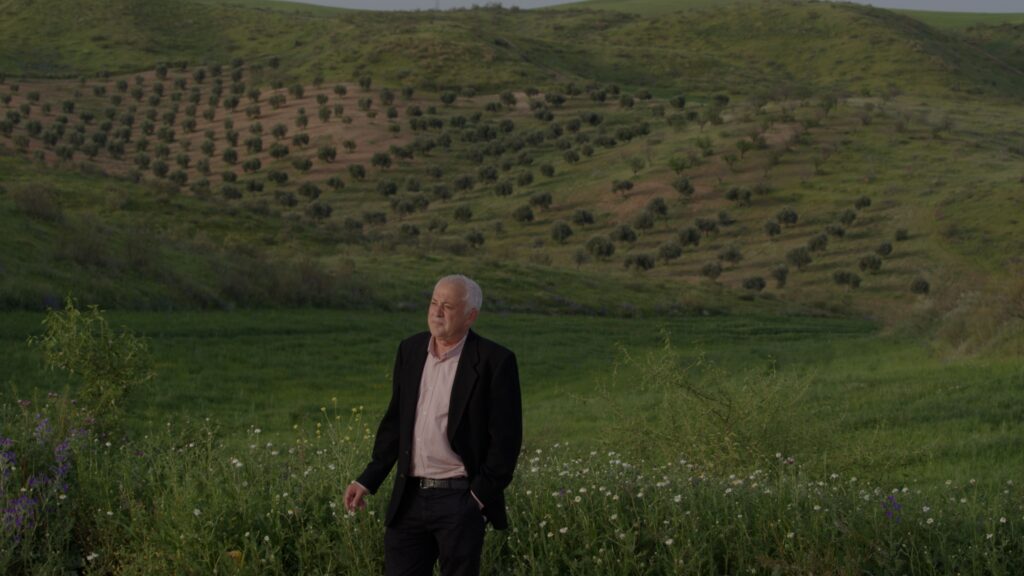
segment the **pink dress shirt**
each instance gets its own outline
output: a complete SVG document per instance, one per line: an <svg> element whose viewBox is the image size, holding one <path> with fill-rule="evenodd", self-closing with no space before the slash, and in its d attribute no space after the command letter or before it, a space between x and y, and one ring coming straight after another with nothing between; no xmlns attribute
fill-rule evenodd
<svg viewBox="0 0 1024 576"><path fill-rule="evenodd" d="M454 347L441 355L437 354L436 339L431 337L421 380L413 436L413 443L409 475L437 479L463 477L467 474L461 458L451 449L447 436L448 415L452 388L459 361L466 340L466 336Z"/></svg>

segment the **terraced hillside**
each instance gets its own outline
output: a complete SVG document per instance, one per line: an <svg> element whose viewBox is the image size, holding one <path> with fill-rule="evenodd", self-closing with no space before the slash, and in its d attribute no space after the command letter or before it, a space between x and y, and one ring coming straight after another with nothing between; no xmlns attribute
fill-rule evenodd
<svg viewBox="0 0 1024 576"><path fill-rule="evenodd" d="M129 13L140 42L173 64L150 67L120 39L104 49L139 65L130 73L97 72L92 58L53 57L48 66L80 72L78 80L8 76L1 88L4 116L0 123L3 247L1 284L4 306L33 308L56 302L65 291L117 306L154 308L286 304L402 306L423 296L408 286L456 266L480 274L495 288L497 308L628 313L640 310L860 313L895 323L941 321L953 341L979 337L971 322L987 322L985 338L1001 331L1004 319L1020 313L1021 227L1020 110L1006 92L1020 80L1006 60L907 18L859 6L767 3L648 17L584 10L529 12L482 10L385 16L314 9L201 4L202 25L151 44L159 19L184 14L160 12L158 2ZM217 62L195 59L211 21L229 41ZM176 51L180 38L194 38L196 52ZM256 37L274 38L271 49L254 49Z"/></svg>

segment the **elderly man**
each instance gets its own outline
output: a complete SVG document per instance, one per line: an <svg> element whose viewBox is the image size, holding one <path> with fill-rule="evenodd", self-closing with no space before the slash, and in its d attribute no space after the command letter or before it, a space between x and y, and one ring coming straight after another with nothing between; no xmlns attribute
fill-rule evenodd
<svg viewBox="0 0 1024 576"><path fill-rule="evenodd" d="M479 314L483 295L477 283L463 275L441 277L435 286L428 311L429 332L418 333L400 343L394 367L391 399L377 431L371 461L362 474L345 491L345 506L350 510L365 507L364 496L377 491L397 461L397 474L385 519L385 566L387 575L431 575L438 558L443 576L479 574L485 526L488 521L497 529L508 528L503 489L510 483L521 447L522 429L520 386L515 355L510 350L479 336L470 329Z"/></svg>

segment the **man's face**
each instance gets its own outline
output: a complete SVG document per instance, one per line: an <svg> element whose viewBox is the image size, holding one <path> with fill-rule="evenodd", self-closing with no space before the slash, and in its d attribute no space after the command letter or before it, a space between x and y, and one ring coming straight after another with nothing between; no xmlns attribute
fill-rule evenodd
<svg viewBox="0 0 1024 576"><path fill-rule="evenodd" d="M477 310L467 310L466 299L466 292L462 284L458 282L444 282L436 286L432 296L428 314L428 323L431 334L437 339L447 342L460 339L474 322L477 316Z"/></svg>

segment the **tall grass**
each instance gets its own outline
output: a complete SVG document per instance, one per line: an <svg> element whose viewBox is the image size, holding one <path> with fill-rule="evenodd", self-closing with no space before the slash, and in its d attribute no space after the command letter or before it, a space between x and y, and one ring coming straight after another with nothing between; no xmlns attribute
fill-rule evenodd
<svg viewBox="0 0 1024 576"><path fill-rule="evenodd" d="M865 574L1017 574L1024 570L1024 499L1014 483L995 488L970 482L933 485L882 485L843 474L814 475L784 456L757 467L737 465L730 473L723 464L685 458L646 460L621 451L588 451L559 443L527 447L510 491L511 531L488 534L483 572L494 574ZM79 568L90 574L370 574L382 571L382 518L388 487L372 500L367 512L349 514L342 509L341 492L367 459L373 435L363 412L339 410L330 402L316 420L303 423L295 440L279 444L254 427L245 431L246 445L224 444L214 423L203 421L169 422L161 432L131 442L92 436L74 445L73 480L64 497L47 509L47 520L26 529L9 523L10 498L22 488L5 484L5 519L0 567L6 575ZM4 407L4 434L9 434L19 412ZM18 451L29 440L21 436L12 445ZM38 408L44 412L55 405L52 400Z"/></svg>

